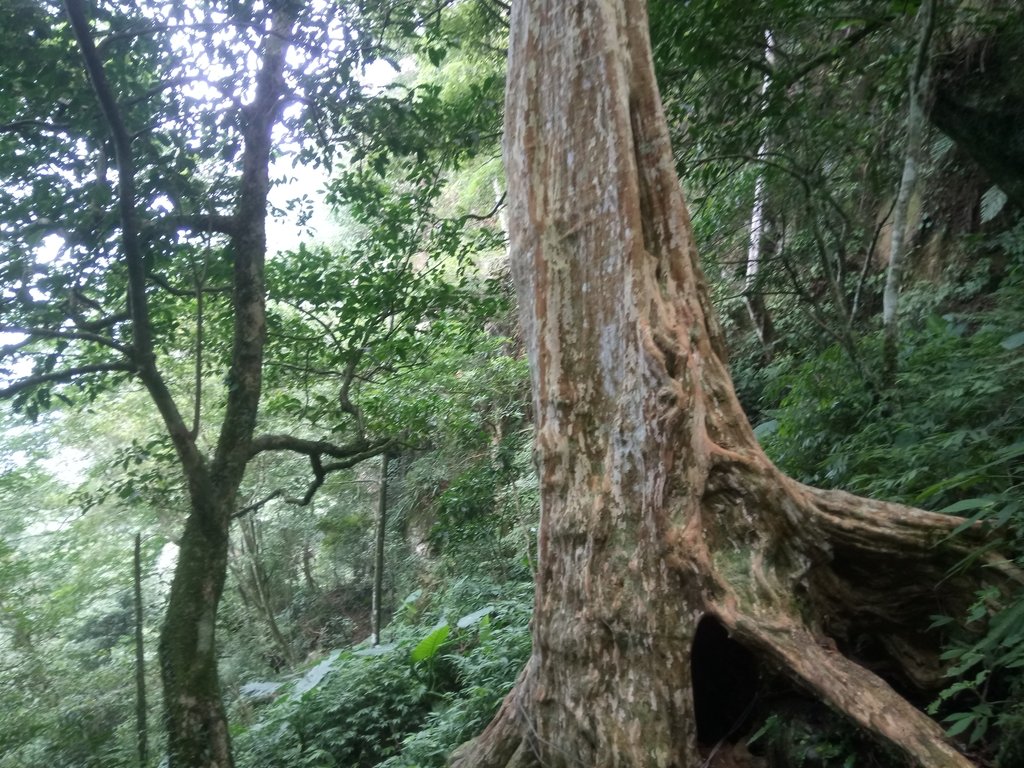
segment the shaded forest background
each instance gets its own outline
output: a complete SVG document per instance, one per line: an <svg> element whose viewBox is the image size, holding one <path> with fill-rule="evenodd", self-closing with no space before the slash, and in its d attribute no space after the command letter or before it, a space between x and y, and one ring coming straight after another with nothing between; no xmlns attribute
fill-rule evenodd
<svg viewBox="0 0 1024 768"><path fill-rule="evenodd" d="M228 584L218 624L221 673L237 760L243 766L436 766L488 722L528 656L538 497L532 466L527 364L520 348L505 263L500 138L507 7L498 1L364 4L358 23L364 55L328 94L344 117L330 126L340 151L328 155L316 143L280 148L284 159L329 170L324 200L334 208L337 232L329 242L308 231L268 262L269 334L261 427L312 437L338 417L337 384L344 380L368 434L387 436L387 453L324 476L310 496L309 458L262 454L249 465L232 534ZM992 547L1023 558L1024 388L1024 15L1010 3L939 4L927 35L917 3L652 2L650 7L656 66L703 262L729 340L733 377L758 436L781 469L804 482L963 515L990 527ZM156 636L165 606L184 496L171 445L134 381L115 375L87 383L49 381L28 390L8 386L0 462L0 767L138 765L132 542L139 533L151 766L161 762ZM694 684L702 743L740 742L752 766L898 766L893 757L768 670L747 670L725 637L706 637L697 657L714 685ZM944 657L921 660L922 667L946 666L945 687L917 691L914 680L889 680L943 723L980 765L1024 765L1024 598L991 612L994 596L980 593L966 633L950 629L959 617L936 615L933 630L948 633ZM224 358L230 317L215 296L197 312L197 291L167 292L156 317L169 329L161 355L177 393L203 392L208 413L229 385L212 361ZM10 287L25 268L24 232L39 250L55 249L51 224L25 218L45 202L85 211L88 198L59 180L3 197L3 281ZM30 41L58 37L43 8L3 31L2 81L51 90L64 110L60 72L33 71ZM12 179L42 143L34 128L10 119L19 89L5 89L0 168ZM13 310L4 309L5 379L52 370L54 351L22 344ZM895 360L888 360L882 302L896 238L904 258ZM919 83L925 82L917 182L896 216L908 154L908 115ZM181 283L216 285L224 259L215 242L199 237ZM381 644L370 644L377 524L384 519ZM157 146L164 165L189 152L208 158L207 173L232 149ZM290 191L277 216L301 223L314 202ZM392 61L393 80L384 87L359 74L372 61ZM869 666L886 653L853 637L846 651ZM53 306L76 300L68 285L47 286Z"/></svg>

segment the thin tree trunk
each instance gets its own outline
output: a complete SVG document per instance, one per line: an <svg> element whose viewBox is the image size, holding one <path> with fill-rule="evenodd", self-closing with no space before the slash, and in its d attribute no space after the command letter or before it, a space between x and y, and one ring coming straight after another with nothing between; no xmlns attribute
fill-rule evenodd
<svg viewBox="0 0 1024 768"><path fill-rule="evenodd" d="M141 555L141 534L137 533L134 540L133 567L135 629L136 691L136 726L138 759L140 767L145 766L148 760L148 739L145 664L143 634L143 613Z"/></svg>
<svg viewBox="0 0 1024 768"><path fill-rule="evenodd" d="M937 643L923 632L933 612L965 609L973 597L974 581L941 578L982 536L972 529L962 541L949 536L959 519L802 486L781 474L761 451L731 386L722 337L701 275L653 72L645 4L642 0L524 0L513 5L504 148L509 191L511 248L525 344L531 364L541 511L532 658L493 722L480 737L457 751L451 762L461 768L498 766L696 768L704 763L697 739L691 672L693 641L701 618L713 617L761 663L781 671L921 768L965 768L970 765L936 725L873 673L838 651L862 632L880 638L895 663L908 667ZM1006 590L1020 575L991 557L986 577Z"/></svg>
<svg viewBox="0 0 1024 768"><path fill-rule="evenodd" d="M896 374L899 342L898 305L906 257L905 238L909 205L917 186L920 158L926 127L926 101L928 97L931 67L930 42L935 24L936 6L937 0L924 0L919 11L920 34L909 82L908 112L906 123L906 141L904 165L893 214L889 262L883 294L884 355L883 368L883 385L892 386Z"/></svg>
<svg viewBox="0 0 1024 768"><path fill-rule="evenodd" d="M262 615L273 640L287 665L292 666L297 662L294 650L282 631L277 621L276 612L268 590L268 579L262 560L255 520L251 514L240 519L238 526L241 534L242 546L248 560L249 580L257 611Z"/></svg>
<svg viewBox="0 0 1024 768"><path fill-rule="evenodd" d="M382 456L381 461L375 543L374 573L371 616L372 626L372 645L379 645L382 626L383 580L385 561L385 540L387 516L387 503L389 456L386 451Z"/></svg>
<svg viewBox="0 0 1024 768"><path fill-rule="evenodd" d="M303 548L302 563L302 570L305 583L307 588L313 591L318 591L319 588L314 578L312 569L313 553L312 546L308 540L304 544Z"/></svg>
<svg viewBox="0 0 1024 768"><path fill-rule="evenodd" d="M766 238L765 203L765 175L763 166L758 168L758 174L755 181L754 198L751 212L743 297L747 311L764 352L765 359L770 361L774 339L774 329L763 297L758 288L761 263ZM772 34L769 30L766 34L765 61L769 69L774 65L773 47L774 43ZM758 149L757 160L764 160L768 155L768 140L764 137ZM766 99L771 79L767 71L762 80L761 92L762 100ZM762 103L762 112L767 104Z"/></svg>

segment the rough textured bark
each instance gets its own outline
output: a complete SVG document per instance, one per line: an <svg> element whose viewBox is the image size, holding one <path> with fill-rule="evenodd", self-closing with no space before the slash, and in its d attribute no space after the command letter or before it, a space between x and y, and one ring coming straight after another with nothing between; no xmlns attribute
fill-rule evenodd
<svg viewBox="0 0 1024 768"><path fill-rule="evenodd" d="M609 766L695 768L703 764L697 741L690 654L699 620L711 615L761 662L784 673L923 768L970 766L938 727L877 676L840 651L853 629L874 633L895 660L924 677L930 640L918 632L938 605L938 580L972 542L948 540L956 519L803 486L783 476L763 454L736 399L726 364L723 340L708 301L672 156L651 61L645 4L640 0L524 0L513 5L506 111L505 161L509 187L511 252L525 342L531 363L541 510L533 657L488 730L453 755L454 766ZM967 582L942 584L945 611L955 611L972 593ZM993 565L994 580L1017 577Z"/></svg>

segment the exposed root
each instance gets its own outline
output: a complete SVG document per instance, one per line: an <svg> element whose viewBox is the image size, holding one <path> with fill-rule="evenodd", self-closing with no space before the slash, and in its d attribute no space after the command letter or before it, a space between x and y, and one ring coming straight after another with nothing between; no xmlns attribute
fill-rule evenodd
<svg viewBox="0 0 1024 768"><path fill-rule="evenodd" d="M453 753L449 761L450 768L537 768L538 764L529 736L530 728L525 719L526 705L534 686L535 663L532 658L519 676L512 690L506 697L494 718L483 732L476 738L464 744Z"/></svg>
<svg viewBox="0 0 1024 768"><path fill-rule="evenodd" d="M734 612L727 608L718 613L720 620L734 632L736 638L773 662L780 670L868 732L890 744L921 768L973 768L974 764L954 747L937 724L910 704L879 677L845 657L826 642L785 619L772 621L763 617L754 618Z"/></svg>

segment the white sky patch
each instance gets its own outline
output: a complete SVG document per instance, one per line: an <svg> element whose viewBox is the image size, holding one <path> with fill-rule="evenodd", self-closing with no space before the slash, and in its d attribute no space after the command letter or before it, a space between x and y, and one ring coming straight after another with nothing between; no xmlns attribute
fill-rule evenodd
<svg viewBox="0 0 1024 768"><path fill-rule="evenodd" d="M26 538L36 537L59 532L70 527L71 523L71 517L70 515L60 519L53 519L33 522L24 529L22 536Z"/></svg>
<svg viewBox="0 0 1024 768"><path fill-rule="evenodd" d="M275 254L284 251L297 249L301 242L328 242L337 229L330 207L324 201L328 177L323 168L299 165L293 166L293 154L286 154L274 160L271 167L271 178L285 180L271 188L269 201L272 207L287 212L285 217L271 216L267 222L268 253ZM311 218L304 224L300 224L301 209L305 206L311 209ZM288 213L287 206L294 201L299 201L297 208Z"/></svg>
<svg viewBox="0 0 1024 768"><path fill-rule="evenodd" d="M284 216L271 216L267 222L268 253L272 254L297 249L300 243L330 243L339 231L333 212L324 200L330 178L324 168L293 164L298 148L285 145L280 156L271 163L270 175L272 180L284 180L272 186L269 202L273 208L286 211L290 202L306 198L305 204L312 214L304 226L299 223L301 208L297 208ZM401 74L411 70L415 64L413 58L402 59L398 72L388 61L376 60L367 66L359 80L370 93L379 94Z"/></svg>
<svg viewBox="0 0 1024 768"><path fill-rule="evenodd" d="M377 94L390 84L401 74L411 71L415 66L414 58L408 57L398 62L400 68L397 72L391 63L382 59L375 60L365 67L363 74L360 80L370 93Z"/></svg>
<svg viewBox="0 0 1024 768"><path fill-rule="evenodd" d="M59 258L65 245L64 239L58 235L52 234L45 237L40 245L35 249L34 254L38 262L49 265ZM32 372L32 363L30 359L22 358L4 366L5 370L0 368L0 385L30 376ZM24 334L8 332L0 332L0 347L18 344L26 339ZM37 301L45 301L48 297L35 287L30 287L29 292L33 299Z"/></svg>
<svg viewBox="0 0 1024 768"><path fill-rule="evenodd" d="M168 541L161 549L156 561L155 568L159 581L170 581L178 559L179 547L175 543Z"/></svg>
<svg viewBox="0 0 1024 768"><path fill-rule="evenodd" d="M60 478L62 482L76 486L84 482L86 473L92 464L92 460L86 452L78 448L63 446L38 462L48 472L56 477Z"/></svg>

